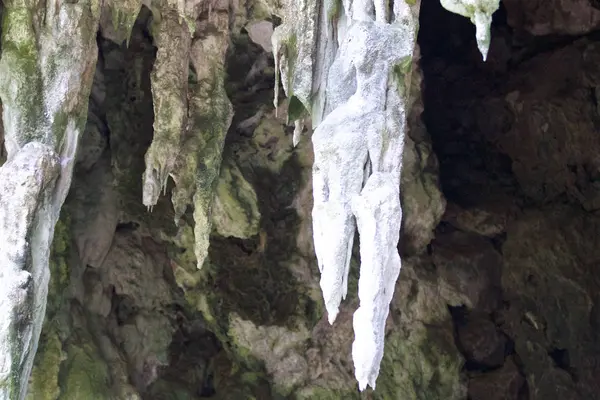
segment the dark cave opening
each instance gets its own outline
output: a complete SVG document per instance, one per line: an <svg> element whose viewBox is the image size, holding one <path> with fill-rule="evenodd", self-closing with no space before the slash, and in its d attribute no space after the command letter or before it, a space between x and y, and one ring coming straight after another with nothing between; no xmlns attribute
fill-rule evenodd
<svg viewBox="0 0 600 400"><path fill-rule="evenodd" d="M474 40L474 28L468 19L446 12L437 1L424 1L421 8L419 40L423 75L424 120L439 162L440 182L448 206L430 250L436 259L436 241L452 235L477 234L490 240L502 261L500 287L501 301L491 309L480 304L448 308L454 323L456 345L465 358L464 373L468 379L468 399L540 399L544 398L597 399L600 351L595 315L598 285L596 256L598 216L596 201L598 190L594 177L598 174L598 115L596 98L598 46L600 30L592 30L583 34L552 33L536 36L531 33L533 21L541 26L549 14L527 16L530 25L517 25L527 18L515 17L518 1L502 2L494 16L490 51L486 63L482 61ZM492 368L473 359L473 351L485 350L487 332L495 331L506 340L502 362ZM481 220L496 222L496 229L483 230ZM483 319L467 330L471 314ZM500 394L485 392L496 384ZM566 18L558 24L576 24ZM570 284L583 292L568 289Z"/></svg>

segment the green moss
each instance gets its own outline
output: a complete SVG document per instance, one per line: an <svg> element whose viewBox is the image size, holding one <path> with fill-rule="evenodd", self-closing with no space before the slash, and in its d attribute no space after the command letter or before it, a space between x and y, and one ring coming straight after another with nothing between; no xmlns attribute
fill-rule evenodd
<svg viewBox="0 0 600 400"><path fill-rule="evenodd" d="M32 13L27 7L5 7L3 12L2 53L2 62L0 62L0 89L5 113L8 108L13 110L13 118L17 118L15 127L19 135L16 139L21 145L30 141L43 138L44 132L45 118L43 103L41 72L38 65L38 54ZM17 86L17 93L7 88Z"/></svg>
<svg viewBox="0 0 600 400"><path fill-rule="evenodd" d="M39 351L36 355L36 360L34 368L31 375L29 389L27 396L27 400L56 400L60 393L60 389L58 381L60 366L63 359L62 344L57 333L52 331L47 336L40 339Z"/></svg>
<svg viewBox="0 0 600 400"><path fill-rule="evenodd" d="M223 164L216 189L212 216L213 224L217 233L224 237L233 236L239 238L249 238L257 234L259 229L260 215L258 208L258 200L255 192L251 184L247 181L238 167L230 157L226 157Z"/></svg>
<svg viewBox="0 0 600 400"><path fill-rule="evenodd" d="M450 329L442 327L415 325L408 335L404 335L401 331L395 331L386 336L385 342L384 357L382 361L379 377L377 381L377 389L373 394L373 399L388 400L396 399L417 400L443 400L465 398L460 381L460 371L462 367L462 360L454 344L454 340Z"/></svg>
<svg viewBox="0 0 600 400"><path fill-rule="evenodd" d="M71 234L70 230L71 224L69 215L65 207L63 208L60 218L55 227L55 232L51 248L50 263L50 278L48 292L48 298L46 316L47 320L52 320L63 303L64 295L70 280L70 270L69 266L71 247Z"/></svg>
<svg viewBox="0 0 600 400"><path fill-rule="evenodd" d="M293 90L293 81L295 73L295 68L298 55L298 39L296 34L294 31L283 43L286 49L287 63L287 75L288 81L287 83L288 97L292 97L294 95Z"/></svg>
<svg viewBox="0 0 600 400"><path fill-rule="evenodd" d="M309 114L308 112L302 103L297 96L292 95L289 99L288 110L288 121L295 121L304 117Z"/></svg>
<svg viewBox="0 0 600 400"><path fill-rule="evenodd" d="M394 81L397 86L399 95L403 97L407 95L406 87L407 89L407 83L411 76L412 68L412 56L406 56L398 63L394 65L392 70Z"/></svg>
<svg viewBox="0 0 600 400"><path fill-rule="evenodd" d="M91 341L80 345L70 345L67 350L68 356L61 371L61 381L60 386L62 390L61 394L58 400L105 399L110 399L110 395L108 389L110 382L108 368L99 353L95 345Z"/></svg>
<svg viewBox="0 0 600 400"><path fill-rule="evenodd" d="M334 0L331 2L331 6L327 11L327 17L329 22L333 24L336 24L338 20L343 9L343 5L342 0ZM415 0L407 0L407 2L410 1L417 1Z"/></svg>
<svg viewBox="0 0 600 400"><path fill-rule="evenodd" d="M360 400L362 396L354 390L339 390L327 388L316 386L311 387L303 388L294 396L294 400L337 400L341 399L348 400Z"/></svg>

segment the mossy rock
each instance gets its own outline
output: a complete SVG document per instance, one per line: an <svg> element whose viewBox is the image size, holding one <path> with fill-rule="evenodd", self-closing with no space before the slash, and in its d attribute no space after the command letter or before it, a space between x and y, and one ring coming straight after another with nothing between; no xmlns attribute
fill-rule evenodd
<svg viewBox="0 0 600 400"><path fill-rule="evenodd" d="M465 388L461 383L460 373L463 363L462 359L455 346L451 328L430 326L426 327L417 322L405 335L402 329L397 329L388 334L385 341L384 357L381 364L380 374L377 380L377 389L372 393L373 399L386 400L398 399L409 400L457 400L466 398Z"/></svg>
<svg viewBox="0 0 600 400"><path fill-rule="evenodd" d="M39 350L36 356L35 365L30 378L29 391L28 389L27 400L56 400L60 394L59 379L59 375L60 367L64 357L61 341L55 331L52 331L41 338L39 344Z"/></svg>
<svg viewBox="0 0 600 400"><path fill-rule="evenodd" d="M80 345L71 345L67 347L68 358L64 361L64 366L61 372L61 382L60 386L62 390L58 400L105 399L112 399L108 390L110 379L108 367L104 362L95 345L91 341Z"/></svg>
<svg viewBox="0 0 600 400"><path fill-rule="evenodd" d="M231 236L243 239L249 238L259 233L260 213L258 206L258 201L256 193L251 185L244 177L238 166L228 158L223 161L218 183L216 189L212 213L212 218L215 230L220 235L224 237L229 237Z"/></svg>

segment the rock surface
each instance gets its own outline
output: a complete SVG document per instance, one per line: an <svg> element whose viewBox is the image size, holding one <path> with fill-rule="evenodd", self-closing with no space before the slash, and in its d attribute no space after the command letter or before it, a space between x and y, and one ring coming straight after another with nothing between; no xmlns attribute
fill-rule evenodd
<svg viewBox="0 0 600 400"><path fill-rule="evenodd" d="M15 71L8 62L20 59L10 35L17 2L4 2L1 68L11 69L0 77L3 130L8 160L1 169L0 215L13 232L29 230L45 205L62 203L74 163L73 182L50 243L29 248L48 249L50 275L37 280L33 271L3 260L1 274L10 269L17 295L49 280L45 320L29 384L28 399L398 399L598 399L599 347L598 218L598 46L595 2L568 0L547 2L504 0L493 16L488 60L483 64L471 21L444 9L439 2L422 2L418 48L414 51L400 190L403 215L399 248L403 267L395 286L385 326L385 344L376 390L358 391L352 357L353 313L358 307L359 245L352 242L347 294L333 326L329 325L319 286L319 272L312 235L312 197L314 152L309 137L328 112L322 90L305 107L303 94L316 88L282 74L282 86L274 88L275 72L296 56L301 65L312 63L314 48L297 52L269 46L253 25L280 27L295 9L294 29L326 26L315 33L318 48L315 69L336 58L335 2L326 2L329 12L315 19L301 17L315 11L269 0L132 2L91 2L49 2L61 12L33 14L34 27L45 17L44 28L20 37L23 45L35 36L38 53L48 58L58 48L48 46L48 36L72 44L76 34L60 27L60 15L86 15L99 29L78 25L84 34L76 57L61 59L56 68L73 65L77 80L66 74L68 94L58 106L37 93L29 113L22 114L15 93L39 87L56 94L61 87L43 61ZM78 154L65 158L58 140L40 106L67 110L66 132L82 132ZM19 221L5 200L10 188L31 190ZM151 214L144 205L144 175L155 170L158 191ZM32 331L30 315L20 312L1 329ZM13 374L2 398L19 399L26 380ZM41 130L26 130L28 118L41 117ZM304 125L300 141L293 142L296 118ZM19 131L37 134L32 140L14 135ZM0 255L16 250L0 242ZM283 100L291 87L296 100ZM274 89L280 100L272 106Z"/></svg>

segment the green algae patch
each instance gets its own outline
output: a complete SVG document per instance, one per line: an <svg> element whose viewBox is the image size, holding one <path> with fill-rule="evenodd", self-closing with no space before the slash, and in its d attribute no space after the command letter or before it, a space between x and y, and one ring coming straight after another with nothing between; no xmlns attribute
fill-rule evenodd
<svg viewBox="0 0 600 400"><path fill-rule="evenodd" d="M47 336L40 339L39 350L36 356L36 361L31 374L27 400L56 400L59 396L60 392L59 381L59 373L61 364L64 358L62 344L56 332L52 331Z"/></svg>
<svg viewBox="0 0 600 400"><path fill-rule="evenodd" d="M450 331L444 327L427 326L416 324L408 332L404 333L400 330L391 332L386 338L384 353L379 376L377 380L377 388L373 393L373 398L383 400L401 399L412 400L440 400L463 399L466 395L460 381L460 373L463 362L454 344L454 339Z"/></svg>
<svg viewBox="0 0 600 400"><path fill-rule="evenodd" d="M68 346L67 351L68 356L61 369L61 385L62 391L58 400L105 399L111 399L107 389L110 383L108 367L104 362L95 345L91 341L80 345L74 345Z"/></svg>
<svg viewBox="0 0 600 400"><path fill-rule="evenodd" d="M230 159L230 158L226 158L223 163L218 183L216 188L213 208L212 219L216 232L223 237L249 238L257 234L259 230L260 216L257 196L252 186L244 177L238 166Z"/></svg>
<svg viewBox="0 0 600 400"><path fill-rule="evenodd" d="M412 57L408 56L402 59L399 63L395 64L392 68L393 77L400 96L403 97L408 94L406 89L410 87L410 82L412 75Z"/></svg>
<svg viewBox="0 0 600 400"><path fill-rule="evenodd" d="M61 309L65 306L66 292L70 282L70 271L69 264L72 246L70 216L64 207L56 225L52 244L49 264L50 270L50 277L44 326L39 340L38 349L29 383L28 400L56 400L60 392L59 381L59 373L62 362L67 355L63 352L63 347L60 336L66 329L65 325L58 321Z"/></svg>
<svg viewBox="0 0 600 400"><path fill-rule="evenodd" d="M343 5L342 0L334 0L325 4L329 3L330 7L327 11L327 20L332 24L337 24L338 21L342 11L343 11Z"/></svg>
<svg viewBox="0 0 600 400"><path fill-rule="evenodd" d="M65 292L70 282L70 271L69 264L72 244L70 216L64 208L61 216L55 227L55 231L51 249L50 264L50 278L48 292L48 297L46 315L47 319L51 320L58 312L63 303Z"/></svg>
<svg viewBox="0 0 600 400"><path fill-rule="evenodd" d="M295 393L294 400L338 400L342 399L345 400L360 400L366 397L358 394L356 390L340 390L328 388L317 386L309 386L302 389Z"/></svg>
<svg viewBox="0 0 600 400"><path fill-rule="evenodd" d="M39 56L37 46L32 12L26 7L13 7L3 8L2 39L2 57L0 61L0 97L2 97L4 114L3 119L6 131L17 135L13 138L20 147L28 142L36 140L43 141L46 133L43 128L45 124L46 117L43 105L43 90L42 75L38 65Z"/></svg>
<svg viewBox="0 0 600 400"><path fill-rule="evenodd" d="M295 121L305 117L308 115L308 112L304 105L297 96L290 96L288 103L288 121Z"/></svg>

